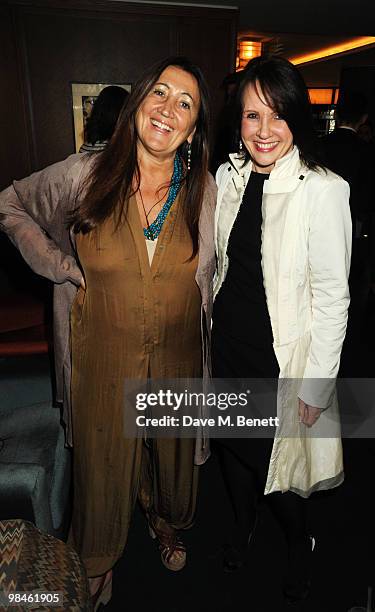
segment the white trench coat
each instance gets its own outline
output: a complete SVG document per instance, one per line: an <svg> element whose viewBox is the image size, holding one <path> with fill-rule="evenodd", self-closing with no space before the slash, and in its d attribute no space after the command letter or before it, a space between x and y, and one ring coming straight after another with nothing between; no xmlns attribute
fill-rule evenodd
<svg viewBox="0 0 375 612"><path fill-rule="evenodd" d="M345 181L330 171L311 171L301 163L298 150L295 146L292 151L278 161L264 185L262 208L262 266L265 290L273 334L273 346L280 370L277 406L279 420L270 461L265 493L291 490L307 498L313 491L331 488L340 484L343 479L342 451L335 384L346 329L349 300L348 279L351 249L351 219L349 205L349 187ZM217 170L218 199L215 218L215 242L218 264L214 287L214 299L225 278L229 263L227 253L228 241L252 168L251 161L243 167L243 160L234 154ZM323 408L320 418L310 430L300 423L298 413L298 397L308 404Z"/></svg>

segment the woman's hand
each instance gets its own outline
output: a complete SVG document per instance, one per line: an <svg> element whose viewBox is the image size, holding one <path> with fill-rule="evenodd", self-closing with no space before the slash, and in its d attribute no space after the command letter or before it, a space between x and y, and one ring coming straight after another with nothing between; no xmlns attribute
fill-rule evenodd
<svg viewBox="0 0 375 612"><path fill-rule="evenodd" d="M299 412L300 422L305 424L308 428L315 424L319 417L322 411L320 408L308 405L299 398Z"/></svg>

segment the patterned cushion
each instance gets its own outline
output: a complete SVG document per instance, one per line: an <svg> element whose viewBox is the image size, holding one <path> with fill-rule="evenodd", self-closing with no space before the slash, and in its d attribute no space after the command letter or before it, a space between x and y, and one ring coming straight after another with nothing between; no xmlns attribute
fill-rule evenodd
<svg viewBox="0 0 375 612"><path fill-rule="evenodd" d="M0 593L8 593L15 590L32 593L35 589L47 592L63 592L63 605L55 607L36 604L34 609L39 611L74 612L91 609L88 583L84 567L77 554L70 546L48 534L44 533L28 521L16 520L0 521ZM26 608L22 606L8 607L13 612L23 612ZM8 609L0 605L0 611Z"/></svg>

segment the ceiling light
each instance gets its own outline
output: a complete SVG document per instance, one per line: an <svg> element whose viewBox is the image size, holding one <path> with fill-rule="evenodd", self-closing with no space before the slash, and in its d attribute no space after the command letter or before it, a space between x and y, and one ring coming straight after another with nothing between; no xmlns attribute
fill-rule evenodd
<svg viewBox="0 0 375 612"><path fill-rule="evenodd" d="M237 70L242 70L250 60L261 55L262 51L262 43L259 41L253 40L249 38L241 38L238 45L237 66Z"/></svg>
<svg viewBox="0 0 375 612"><path fill-rule="evenodd" d="M360 37L346 42L321 49L317 51L293 58L289 60L295 65L303 64L346 52L366 46L375 44L375 37L366 36L368 37Z"/></svg>

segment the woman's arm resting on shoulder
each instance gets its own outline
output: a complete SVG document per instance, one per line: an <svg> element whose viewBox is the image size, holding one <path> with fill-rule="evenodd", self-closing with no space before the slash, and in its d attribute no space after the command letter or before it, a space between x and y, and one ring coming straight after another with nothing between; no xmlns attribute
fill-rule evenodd
<svg viewBox="0 0 375 612"><path fill-rule="evenodd" d="M349 206L349 187L342 179L331 179L321 191L312 204L308 244L312 307L311 341L308 358L298 398L308 407L324 409L330 405L335 387L335 381L339 366L341 352L346 330L349 299L348 278L350 266L351 244L351 218Z"/></svg>

